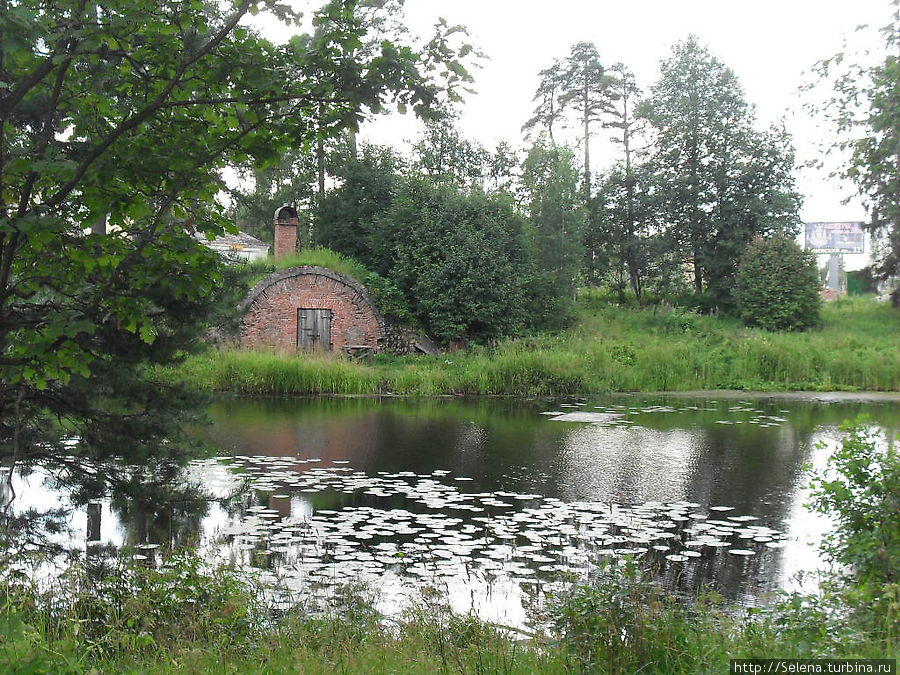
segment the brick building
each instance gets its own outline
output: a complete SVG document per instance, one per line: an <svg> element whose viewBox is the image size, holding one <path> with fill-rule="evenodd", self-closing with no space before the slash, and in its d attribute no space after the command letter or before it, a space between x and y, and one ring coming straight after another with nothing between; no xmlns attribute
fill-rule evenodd
<svg viewBox="0 0 900 675"><path fill-rule="evenodd" d="M365 288L355 280L332 270L316 266L299 266L285 269L268 276L252 288L240 307L243 316L240 331L240 341L244 346L270 348L285 352L304 350L331 351L346 354L372 353L395 344L397 340L386 340L387 325ZM279 259L291 256L296 250L299 221L296 209L286 204L275 211L274 218L274 257Z"/></svg>
<svg viewBox="0 0 900 675"><path fill-rule="evenodd" d="M372 352L381 350L385 327L384 320L364 287L354 280L329 269L311 266L289 268L275 273L262 280L251 290L241 307L244 312L241 328L241 344L252 347L270 347L284 352L307 349L348 353L363 351Z"/></svg>

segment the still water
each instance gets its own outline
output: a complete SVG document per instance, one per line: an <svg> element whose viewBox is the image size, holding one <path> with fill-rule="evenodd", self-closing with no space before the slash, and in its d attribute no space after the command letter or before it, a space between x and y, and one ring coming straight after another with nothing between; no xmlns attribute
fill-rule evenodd
<svg viewBox="0 0 900 675"><path fill-rule="evenodd" d="M199 543L210 557L259 570L264 579L291 594L322 593L359 580L378 591L383 609L399 608L423 586L438 587L458 611L474 610L488 619L519 625L544 592L588 573L599 560L633 555L658 571L661 580L680 593L710 587L741 603L760 603L772 589L797 587L797 574L821 565L815 547L829 523L805 510L807 465L821 467L840 436L839 424L864 412L893 439L900 429L900 397L866 398L838 395L784 397L634 396L569 401L368 398L221 400L209 409L212 425L204 432L219 458L194 462L178 477L155 484L140 500L97 499L76 511L73 523L88 551L129 544L137 557L152 560L160 546ZM65 490L50 487L38 473L19 479L18 509L65 499Z"/></svg>

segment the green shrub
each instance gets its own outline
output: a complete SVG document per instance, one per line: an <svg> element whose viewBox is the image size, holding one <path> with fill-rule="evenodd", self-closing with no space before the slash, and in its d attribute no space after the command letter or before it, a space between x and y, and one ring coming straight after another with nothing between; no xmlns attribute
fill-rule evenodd
<svg viewBox="0 0 900 675"><path fill-rule="evenodd" d="M365 278L363 282L383 316L409 326L417 325L417 321L411 312L405 297L398 287L390 280L372 271Z"/></svg>
<svg viewBox="0 0 900 675"><path fill-rule="evenodd" d="M380 245L389 249L393 264L388 276L405 295L413 313L431 337L442 343L458 339L483 342L502 336L519 334L530 317L525 309L529 296L528 277L521 271L526 267L527 255L521 219L507 201L476 192L468 193L448 185L436 186L426 181L410 180L398 193L391 208L380 217L385 235Z"/></svg>
<svg viewBox="0 0 900 675"><path fill-rule="evenodd" d="M821 301L819 295L819 282L814 259L811 255L805 252L792 240L783 236L774 236L768 239L755 239L747 248L740 261L735 281L734 296L737 303L738 312L745 324L771 330L802 330L818 324Z"/></svg>
<svg viewBox="0 0 900 675"><path fill-rule="evenodd" d="M824 551L836 562L850 567L855 578L862 584L900 584L900 455L894 445L878 439L873 429L863 420L844 424L841 429L848 434L828 461L828 471L814 474L811 506L817 511L831 516L836 522L833 531L825 537Z"/></svg>
<svg viewBox="0 0 900 675"><path fill-rule="evenodd" d="M813 474L811 504L814 510L831 517L834 522L833 530L825 536L821 549L826 556L840 567L826 578L824 586L840 605L837 615L871 644L883 644L885 654L897 651L900 628L900 456L894 444L881 436L864 417L853 422L847 422L840 428L847 434L829 459L826 469Z"/></svg>

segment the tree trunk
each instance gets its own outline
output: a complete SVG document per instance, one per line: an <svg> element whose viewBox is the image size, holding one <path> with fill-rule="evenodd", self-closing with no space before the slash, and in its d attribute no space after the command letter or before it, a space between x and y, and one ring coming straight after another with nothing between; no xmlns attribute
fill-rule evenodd
<svg viewBox="0 0 900 675"><path fill-rule="evenodd" d="M693 248L693 259L694 281L694 289L696 294L700 295L703 289L702 282L702 272L699 259L700 255L700 248L698 244L695 244Z"/></svg>
<svg viewBox="0 0 900 675"><path fill-rule="evenodd" d="M357 159L358 153L357 132L352 129L348 130L348 147L350 156L353 160Z"/></svg>
<svg viewBox="0 0 900 675"><path fill-rule="evenodd" d="M107 215L104 214L98 218L92 223L91 228L91 233L99 235L107 235Z"/></svg>
<svg viewBox="0 0 900 675"><path fill-rule="evenodd" d="M584 145L584 200L586 205L590 199L591 191L591 176L590 161L589 138L589 95L587 81L585 81L583 96L583 123Z"/></svg>

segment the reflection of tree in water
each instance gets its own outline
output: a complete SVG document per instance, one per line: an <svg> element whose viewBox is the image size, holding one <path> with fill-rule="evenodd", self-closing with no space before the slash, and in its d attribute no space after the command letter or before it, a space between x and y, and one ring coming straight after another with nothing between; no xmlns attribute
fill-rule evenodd
<svg viewBox="0 0 900 675"><path fill-rule="evenodd" d="M193 545L198 542L202 519L209 513L211 499L198 485L185 482L180 468L175 465L151 468L138 469L127 483L115 485L110 495L110 508L116 514L125 534L124 544L131 545L150 543L162 544L172 548Z"/></svg>
<svg viewBox="0 0 900 675"><path fill-rule="evenodd" d="M27 475L30 469L22 466L16 467L13 461L7 466L0 467L0 577L16 569L24 569L30 563L61 555L66 550L61 542L69 534L68 521L71 514L71 509L60 507L42 509L29 508L19 512L15 508L17 494L13 486L13 477L17 468Z"/></svg>
<svg viewBox="0 0 900 675"><path fill-rule="evenodd" d="M0 578L14 569L24 567L30 562L39 562L43 559L55 557L65 553L65 547L58 541L52 539L57 535L61 535L67 532L67 522L71 512L63 508L55 508L42 511L30 509L18 514L9 509L4 509L0 516Z"/></svg>
<svg viewBox="0 0 900 675"><path fill-rule="evenodd" d="M16 509L17 497L12 485L13 471L5 471L0 478L0 568L7 560L23 560L26 551L31 559L56 557L66 552L73 553L85 545L89 554L115 554L115 549L100 543L102 520L102 500L109 497L111 509L124 531L124 543L134 545L152 542L175 548L197 542L201 520L209 513L209 499L199 486L186 481L182 463L166 461L137 466L116 462L93 463L73 455L30 457L15 467L15 474L22 477L37 473L46 477L46 486L60 495L68 495L66 507L56 504L43 508ZM86 530L71 533L69 524L73 513L80 511L86 513Z"/></svg>

